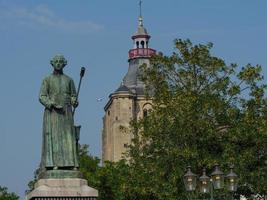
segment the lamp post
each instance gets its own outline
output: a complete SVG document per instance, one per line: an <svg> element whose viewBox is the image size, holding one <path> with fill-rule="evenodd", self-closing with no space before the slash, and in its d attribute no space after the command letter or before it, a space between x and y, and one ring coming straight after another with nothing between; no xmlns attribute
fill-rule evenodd
<svg viewBox="0 0 267 200"><path fill-rule="evenodd" d="M206 195L207 194L211 193L211 200L213 200L213 191L211 187L209 186L211 186L210 181L210 177L206 175L206 170L204 167L202 175L199 179L199 190L201 194L203 197L204 199Z"/></svg>
<svg viewBox="0 0 267 200"><path fill-rule="evenodd" d="M230 173L226 176L225 177L224 173L220 170L219 165L215 165L215 170L211 173L211 177L207 176L206 173L206 169L203 169L202 175L200 176L198 181L199 181L198 187L199 192L203 198L204 200L206 196L206 195L210 193L210 200L214 200L214 191L212 190L219 190L224 188L224 179L226 179L226 187L229 192L231 192L232 199L234 199L233 195L235 191L236 193L237 187L237 181L238 177L236 173L233 172L233 166L230 167ZM187 192L192 192L196 191L197 181L197 175L196 175L191 171L191 167L188 167L186 174L184 176L184 181L185 187Z"/></svg>
<svg viewBox="0 0 267 200"><path fill-rule="evenodd" d="M219 190L217 189L222 189L224 186L224 174L220 169L218 164L215 165L215 170L211 173L211 177L214 189Z"/></svg>
<svg viewBox="0 0 267 200"><path fill-rule="evenodd" d="M232 195L232 199L234 200L234 196L233 198L234 192L238 191L237 190L237 183L238 177L236 173L234 171L233 173L233 168L235 167L231 166L230 169L230 173L226 176L227 182L227 187L228 191L230 191Z"/></svg>

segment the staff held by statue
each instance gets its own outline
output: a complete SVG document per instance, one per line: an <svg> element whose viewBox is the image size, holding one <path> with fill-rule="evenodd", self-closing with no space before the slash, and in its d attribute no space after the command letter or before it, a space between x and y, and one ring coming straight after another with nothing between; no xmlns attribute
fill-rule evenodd
<svg viewBox="0 0 267 200"><path fill-rule="evenodd" d="M76 103L78 102L78 98L80 90L82 79L85 73L85 67L81 67L80 76L80 78L78 88L77 94ZM76 108L77 107L74 107L73 111L72 115L73 113L73 117L74 116Z"/></svg>
<svg viewBox="0 0 267 200"><path fill-rule="evenodd" d="M77 94L76 103L78 102L78 98L80 90L82 79L84 77L85 71L85 67L81 67L80 76L80 78L78 87ZM78 147L78 142L80 138L80 131L81 127L80 125L78 126L74 126L75 130L75 135L77 143L77 149ZM75 106L72 113L73 117L74 116L76 108Z"/></svg>

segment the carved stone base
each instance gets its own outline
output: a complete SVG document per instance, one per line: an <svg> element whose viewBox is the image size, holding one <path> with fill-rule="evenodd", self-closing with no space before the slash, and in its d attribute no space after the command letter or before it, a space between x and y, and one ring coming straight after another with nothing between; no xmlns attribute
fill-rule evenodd
<svg viewBox="0 0 267 200"><path fill-rule="evenodd" d="M96 189L92 188L87 185L87 180L83 179L75 178L76 179L69 178L65 178L67 179L40 179L35 185L35 189L31 192L26 195L26 200L96 200L98 196L98 192Z"/></svg>

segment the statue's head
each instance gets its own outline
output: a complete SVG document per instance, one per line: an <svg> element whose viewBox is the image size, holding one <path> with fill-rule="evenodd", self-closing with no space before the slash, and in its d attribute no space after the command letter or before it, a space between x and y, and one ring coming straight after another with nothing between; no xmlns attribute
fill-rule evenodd
<svg viewBox="0 0 267 200"><path fill-rule="evenodd" d="M50 62L52 66L53 66L55 70L61 70L67 65L67 61L63 55L56 55Z"/></svg>

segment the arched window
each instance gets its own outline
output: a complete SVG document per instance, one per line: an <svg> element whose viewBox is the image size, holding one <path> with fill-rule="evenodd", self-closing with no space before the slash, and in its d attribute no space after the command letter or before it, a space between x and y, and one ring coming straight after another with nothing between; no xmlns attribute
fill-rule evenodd
<svg viewBox="0 0 267 200"><path fill-rule="evenodd" d="M136 48L139 48L139 41L136 41Z"/></svg>
<svg viewBox="0 0 267 200"><path fill-rule="evenodd" d="M145 43L142 39L141 44L142 48L144 48Z"/></svg>
<svg viewBox="0 0 267 200"><path fill-rule="evenodd" d="M152 105L149 103L145 103L142 108L143 112L143 117L146 117L151 113L152 109Z"/></svg>
<svg viewBox="0 0 267 200"><path fill-rule="evenodd" d="M143 116L144 118L148 116L148 112L147 109L144 109L143 112Z"/></svg>
<svg viewBox="0 0 267 200"><path fill-rule="evenodd" d="M148 41L146 41L146 48L148 48Z"/></svg>

